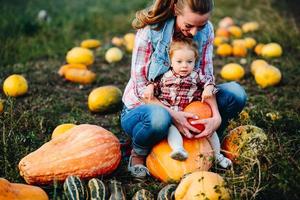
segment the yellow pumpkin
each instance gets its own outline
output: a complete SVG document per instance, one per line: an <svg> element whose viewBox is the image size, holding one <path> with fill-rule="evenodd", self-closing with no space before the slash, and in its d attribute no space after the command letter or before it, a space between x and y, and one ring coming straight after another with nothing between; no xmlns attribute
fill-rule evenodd
<svg viewBox="0 0 300 200"><path fill-rule="evenodd" d="M257 43L255 39L251 37L247 37L243 40L245 41L245 45L247 49L253 49L253 48L256 44Z"/></svg>
<svg viewBox="0 0 300 200"><path fill-rule="evenodd" d="M268 58L280 57L281 56L283 51L282 52L282 47L277 43L271 43L267 44L262 47L261 54L263 57Z"/></svg>
<svg viewBox="0 0 300 200"><path fill-rule="evenodd" d="M51 137L52 139L64 133L68 130L76 126L75 124L69 123L65 123L67 124L62 124L57 126L53 131L52 133L52 137Z"/></svg>
<svg viewBox="0 0 300 200"><path fill-rule="evenodd" d="M91 48L96 48L100 47L101 43L99 40L93 39L86 39L88 40L83 40L80 45L81 47L86 48L93 49Z"/></svg>
<svg viewBox="0 0 300 200"><path fill-rule="evenodd" d="M243 125L245 126L241 126L237 127L229 132L229 133L224 139L222 143L222 149L224 149L226 157L233 161L233 162L237 163L242 160L246 159L247 161L254 158L259 155L259 154L262 150L266 148L267 137L263 130L261 128L251 125Z"/></svg>
<svg viewBox="0 0 300 200"><path fill-rule="evenodd" d="M124 39L119 37L113 37L111 43L116 46L119 47L121 47L124 43Z"/></svg>
<svg viewBox="0 0 300 200"><path fill-rule="evenodd" d="M0 199L3 200L47 200L49 199L45 191L39 187L35 186L18 183L11 183L7 180L3 178L0 178Z"/></svg>
<svg viewBox="0 0 300 200"><path fill-rule="evenodd" d="M219 22L218 25L219 27L226 28L235 24L233 19L232 18L227 16L227 17L222 18Z"/></svg>
<svg viewBox="0 0 300 200"><path fill-rule="evenodd" d="M255 75L256 69L267 66L268 65L269 65L265 60L261 59L257 59L253 61L250 66L251 72L254 76Z"/></svg>
<svg viewBox="0 0 300 200"><path fill-rule="evenodd" d="M112 63L120 61L122 59L123 55L122 51L118 48L117 47L113 47L109 49L108 49L105 55L105 58L108 63Z"/></svg>
<svg viewBox="0 0 300 200"><path fill-rule="evenodd" d="M242 45L234 45L232 49L232 52L233 56L240 57L246 57L247 53L247 49L246 46Z"/></svg>
<svg viewBox="0 0 300 200"><path fill-rule="evenodd" d="M250 22L248 22L243 24L242 27L243 32L246 33L255 31L259 29L259 23L254 21Z"/></svg>
<svg viewBox="0 0 300 200"><path fill-rule="evenodd" d="M214 45L217 46L221 45L222 44L227 42L228 40L228 38L221 36L216 36L214 39Z"/></svg>
<svg viewBox="0 0 300 200"><path fill-rule="evenodd" d="M82 69L88 69L88 67L86 65L77 63L73 63L75 64L68 64L61 66L58 72L59 75L61 76L65 76L66 71L71 68Z"/></svg>
<svg viewBox="0 0 300 200"><path fill-rule="evenodd" d="M133 33L128 33L123 37L124 41L124 44L126 48L126 49L128 52L132 52L133 48L134 48L135 38L135 34Z"/></svg>
<svg viewBox="0 0 300 200"><path fill-rule="evenodd" d="M230 63L223 66L223 68L221 70L221 77L226 80L232 81L235 80L235 81L239 80L244 77L245 72L244 68L240 65L235 63Z"/></svg>
<svg viewBox="0 0 300 200"><path fill-rule="evenodd" d="M255 70L255 80L258 85L262 88L266 88L267 87L276 85L281 81L281 77L282 77L281 73L279 69L273 66L269 65L267 66L266 66L259 68Z"/></svg>
<svg viewBox="0 0 300 200"><path fill-rule="evenodd" d="M67 62L71 64L77 63L87 65L91 65L94 61L94 56L92 51L88 49L80 47L74 47L67 53L66 58Z"/></svg>
<svg viewBox="0 0 300 200"><path fill-rule="evenodd" d="M198 171L190 174L184 178L183 178L175 191L175 200L221 200L219 199L226 200L230 200L230 194L228 189L226 188L224 179L219 175L216 173L205 171Z"/></svg>
<svg viewBox="0 0 300 200"><path fill-rule="evenodd" d="M27 81L22 75L14 74L12 75L11 75L5 79L3 85L3 89L4 93L8 96L16 97L21 96L27 93L28 89L28 85Z"/></svg>
<svg viewBox="0 0 300 200"><path fill-rule="evenodd" d="M120 106L122 97L122 93L120 89L115 86L109 85L110 86L105 86L99 87L95 89L89 94L88 99L88 106L91 112L107 112L116 108Z"/></svg>
<svg viewBox="0 0 300 200"><path fill-rule="evenodd" d="M264 45L265 44L260 43L256 45L254 49L254 51L256 54L257 55L261 55L262 49Z"/></svg>
<svg viewBox="0 0 300 200"><path fill-rule="evenodd" d="M69 68L71 69L66 70L65 74L65 78L68 80L72 82L83 84L88 84L92 83L95 79L96 78L96 74L93 72L89 70L83 69L73 68Z"/></svg>
<svg viewBox="0 0 300 200"><path fill-rule="evenodd" d="M226 44L222 44L218 46L217 50L216 54L217 52L217 55L224 57L229 56L232 54L232 49L231 45L224 43Z"/></svg>
<svg viewBox="0 0 300 200"><path fill-rule="evenodd" d="M236 38L241 38L243 33L242 32L241 28L237 26L230 26L228 29L229 32L231 36L232 36Z"/></svg>
<svg viewBox="0 0 300 200"><path fill-rule="evenodd" d="M191 139L183 138L183 144L185 149L188 153L188 157L185 161L181 161L175 160L170 157L171 149L166 139L157 144L153 147L150 153L147 157L146 162L147 167L152 175L158 179L164 182L178 182L184 175L195 171L202 170L208 170L212 165L213 151L209 143L206 138Z"/></svg>

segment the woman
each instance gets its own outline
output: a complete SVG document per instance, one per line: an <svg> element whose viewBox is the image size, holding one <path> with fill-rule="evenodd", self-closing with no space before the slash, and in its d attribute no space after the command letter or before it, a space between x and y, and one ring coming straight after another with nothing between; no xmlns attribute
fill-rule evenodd
<svg viewBox="0 0 300 200"><path fill-rule="evenodd" d="M213 6L212 0L156 0L151 7L137 12L136 18L133 22L133 27L139 30L136 35L135 46L133 51L131 69L131 77L126 87L123 97L124 108L121 115L121 125L125 132L131 137L133 148L129 161L128 169L134 177L145 177L148 172L147 168L144 166L145 158L153 146L156 143L167 137L169 127L173 123L182 134L188 138L210 137L216 130L220 137L229 122L227 121L237 115L245 106L246 96L244 89L238 84L234 82L227 83L216 86L219 90L216 96L205 100L212 107L213 117L208 119L195 120L194 123L200 123L205 125L205 129L201 132L189 124L187 118L198 118L190 113L174 111L160 103L155 97L151 102L143 98L143 93L147 85L151 83L159 76L167 71L170 66L170 61L168 53L169 45L173 38L187 37L192 38L197 43L200 57L195 67L200 69L199 72L204 81L204 87L211 84L214 85L214 81L212 59L213 47L212 43L214 38L213 29L209 19ZM191 134L191 131L198 133L197 135Z"/></svg>

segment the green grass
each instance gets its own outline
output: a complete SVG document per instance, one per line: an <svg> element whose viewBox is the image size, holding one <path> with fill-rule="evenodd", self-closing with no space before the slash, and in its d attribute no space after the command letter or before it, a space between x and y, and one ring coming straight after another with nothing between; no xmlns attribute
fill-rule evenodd
<svg viewBox="0 0 300 200"><path fill-rule="evenodd" d="M50 139L52 131L60 123L87 123L100 125L114 133L121 139L127 138L120 127L119 118L119 112L107 114L94 114L88 111L87 104L87 96L93 88L104 85L113 84L123 90L129 78L131 54L126 53L124 59L119 64L107 64L104 59L104 51L110 46L109 41L114 36L120 36L133 31L130 24L136 10L144 7L150 2L138 0L126 1L116 0L112 1L104 0L98 1L94 0L72 1L61 0L49 1L28 0L30 1L12 0L1 3L0 12L0 81L1 85L6 77L11 74L16 73L24 75L29 83L29 91L25 96L17 98L7 98L1 90L0 98L4 100L4 111L0 116L1 131L0 160L0 176L14 182L24 182L18 171L18 163L22 157L35 150ZM299 161L300 119L300 102L299 98L300 88L299 65L300 57L299 53L300 43L299 31L294 20L275 1L269 0L258 1L252 0L247 0L242 3L236 0L218 0L211 20L216 25L223 16L232 16L238 24L254 20L259 22L261 26L259 32L248 34L263 43L278 42L283 46L284 52L283 57L267 61L280 69L284 78L278 86L262 89L258 87L249 71L250 62L257 57L253 54L247 55L246 76L240 82L245 88L249 97L245 110L249 113L249 119L237 118L231 122L230 128L246 124L256 125L267 132L269 142L268 149L256 160L252 160L227 172L215 168L211 169L229 178L229 185L233 192L233 199L299 199L299 195L300 165ZM79 45L80 41L87 38L94 38L102 40L103 48L96 52L96 60L91 69L97 73L97 79L93 84L82 87L77 84L68 82L58 76L57 71L61 65L65 63L66 52L73 47ZM141 187L147 189L156 194L164 184L152 178L139 182L131 177L126 171L126 163L124 159L119 168L111 175L102 179L106 182L111 178L116 177L123 183L128 198L132 197L134 193ZM214 61L217 83L225 82L220 78L219 71L224 64L230 62L240 62L238 58L229 58L223 59L216 56ZM44 187L51 199L65 199L59 185ZM41 23L36 20L37 12L42 9L47 10L51 18L51 23ZM274 121L266 115L270 112L278 112L281 117Z"/></svg>

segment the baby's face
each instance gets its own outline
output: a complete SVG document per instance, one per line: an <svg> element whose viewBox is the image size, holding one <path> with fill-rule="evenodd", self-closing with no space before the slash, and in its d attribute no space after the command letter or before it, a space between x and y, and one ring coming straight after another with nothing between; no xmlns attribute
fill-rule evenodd
<svg viewBox="0 0 300 200"><path fill-rule="evenodd" d="M186 47L184 47L181 49L175 50L171 59L171 65L175 73L179 75L184 77L189 75L193 70L195 65L195 53L190 49Z"/></svg>

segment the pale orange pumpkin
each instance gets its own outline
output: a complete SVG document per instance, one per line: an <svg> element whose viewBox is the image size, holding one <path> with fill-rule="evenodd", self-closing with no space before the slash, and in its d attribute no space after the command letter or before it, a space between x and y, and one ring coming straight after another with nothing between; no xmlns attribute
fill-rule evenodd
<svg viewBox="0 0 300 200"><path fill-rule="evenodd" d="M24 157L19 163L19 167L20 173L28 184L47 184L53 182L53 180L64 181L68 175L76 175L81 178L91 178L110 173L116 169L121 159L120 143L117 137L107 130L99 126L87 124L82 124L70 129L60 136L54 138L35 151Z"/></svg>
<svg viewBox="0 0 300 200"><path fill-rule="evenodd" d="M171 149L166 139L162 141L153 147L152 151L150 153L147 157L146 162L147 167L152 175L158 179L164 182L178 182L184 175L195 171L202 170L209 170L212 164L213 151L209 143L206 138L190 139L184 138L183 142L184 148L189 154L188 158L184 161L175 160L170 157Z"/></svg>
<svg viewBox="0 0 300 200"><path fill-rule="evenodd" d="M87 69L71 68L65 71L65 78L70 81L73 82L83 84L89 84L93 82L96 78L96 74L93 72Z"/></svg>
<svg viewBox="0 0 300 200"><path fill-rule="evenodd" d="M218 28L216 31L216 36L221 36L227 38L231 37L230 36L230 32L225 28Z"/></svg>
<svg viewBox="0 0 300 200"><path fill-rule="evenodd" d="M247 48L245 46L241 45L234 45L233 48L232 52L234 56L239 57L246 57L247 53Z"/></svg>
<svg viewBox="0 0 300 200"><path fill-rule="evenodd" d="M39 187L18 183L11 183L7 180L3 178L0 178L0 200L48 200L48 197L45 191Z"/></svg>
<svg viewBox="0 0 300 200"><path fill-rule="evenodd" d="M229 191L226 186L224 179L218 174L213 172L203 171L198 171L188 175L182 179L175 192L175 200L228 200L230 199L230 195Z"/></svg>
<svg viewBox="0 0 300 200"><path fill-rule="evenodd" d="M199 119L204 119L213 117L212 116L212 112L211 107L207 103L199 101L194 101L184 108L184 112L187 112L192 113L198 116ZM198 129L198 130L203 131L205 128L203 124L195 124L191 126L193 126ZM188 119L189 122L195 121L195 119Z"/></svg>

